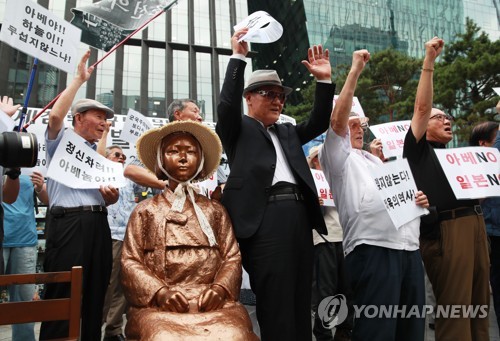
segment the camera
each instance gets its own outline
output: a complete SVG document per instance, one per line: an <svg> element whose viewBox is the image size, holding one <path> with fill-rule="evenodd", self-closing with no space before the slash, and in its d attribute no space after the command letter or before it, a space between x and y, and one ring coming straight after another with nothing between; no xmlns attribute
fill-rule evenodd
<svg viewBox="0 0 500 341"><path fill-rule="evenodd" d="M38 156L38 142L35 134L31 133L14 131L12 132L7 131L0 134L0 165L6 167L34 167L36 164Z"/></svg>

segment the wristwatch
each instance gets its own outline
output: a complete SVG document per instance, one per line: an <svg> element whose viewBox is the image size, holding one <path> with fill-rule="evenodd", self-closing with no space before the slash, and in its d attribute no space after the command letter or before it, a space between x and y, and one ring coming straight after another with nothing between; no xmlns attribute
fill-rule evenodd
<svg viewBox="0 0 500 341"><path fill-rule="evenodd" d="M10 179L14 180L18 179L18 178L21 173L20 169L18 168L9 168L5 173Z"/></svg>

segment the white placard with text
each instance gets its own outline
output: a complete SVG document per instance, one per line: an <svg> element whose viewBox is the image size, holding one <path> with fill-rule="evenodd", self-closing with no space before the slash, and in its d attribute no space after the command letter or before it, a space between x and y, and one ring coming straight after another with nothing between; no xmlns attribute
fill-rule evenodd
<svg viewBox="0 0 500 341"><path fill-rule="evenodd" d="M154 127L151 121L147 117L140 113L132 109L129 109L126 118L125 122L120 135L120 139L134 146L138 138L146 131Z"/></svg>
<svg viewBox="0 0 500 341"><path fill-rule="evenodd" d="M420 216L428 213L428 210L416 205L415 200L417 189L414 179L407 160L405 159L397 159L397 160L385 163L377 167L367 169L371 174L373 178L379 194L397 230L403 225Z"/></svg>
<svg viewBox="0 0 500 341"><path fill-rule="evenodd" d="M68 22L56 16L50 11L35 2L27 0L7 0L4 19L0 33L0 40L6 43L16 49L41 60L70 74L74 72L78 58L78 49L80 42L81 34L81 30Z"/></svg>
<svg viewBox="0 0 500 341"><path fill-rule="evenodd" d="M316 188L318 193L318 198L321 198L323 201L323 206L335 206L332 192L328 183L324 175L323 171L314 169L311 169L312 175L315 182Z"/></svg>
<svg viewBox="0 0 500 341"><path fill-rule="evenodd" d="M478 199L488 197L500 196L500 153L497 148L485 147L463 147L465 148L441 149L434 149L450 185L457 199Z"/></svg>
<svg viewBox="0 0 500 341"><path fill-rule="evenodd" d="M211 177L201 182L194 183L194 185L198 187L200 191L199 194L201 194L209 198L210 198L214 190L216 189L217 185L217 174L215 171L211 176Z"/></svg>
<svg viewBox="0 0 500 341"><path fill-rule="evenodd" d="M383 148L383 153L386 158L395 156L400 157L402 156L405 137L408 130L409 130L411 122L409 119L404 121L399 121L391 122L370 126L370 129L376 138L381 139Z"/></svg>
<svg viewBox="0 0 500 341"><path fill-rule="evenodd" d="M67 129L51 161L47 174L48 177L71 188L78 189L87 189L98 188L102 185L111 185L117 188L124 187L126 183L123 173L123 165L107 159L85 144L85 140L74 132L72 129Z"/></svg>
<svg viewBox="0 0 500 341"><path fill-rule="evenodd" d="M111 119L112 125L107 138L106 146L114 145L119 146L127 157L126 164L137 158L135 143L131 144L120 139L121 133L125 124L127 116L125 115L116 115ZM39 146L38 159L36 165L37 170L42 172L42 174L46 175L46 158L45 133L47 127L49 114L50 110L47 110L33 123L28 127L27 132L34 133L37 137ZM31 107L27 109L27 113L24 122L29 122L42 110L39 108L33 108ZM149 118L153 128L160 127L167 123L167 118ZM64 120L66 127L72 127L72 117L69 111ZM21 168L22 173L28 175L32 173L33 169L31 168ZM19 121L19 114L15 114L14 118L18 124Z"/></svg>

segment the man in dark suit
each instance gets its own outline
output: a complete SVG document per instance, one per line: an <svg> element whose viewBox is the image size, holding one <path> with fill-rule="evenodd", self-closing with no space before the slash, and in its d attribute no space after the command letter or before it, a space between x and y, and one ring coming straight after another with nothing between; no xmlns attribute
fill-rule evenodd
<svg viewBox="0 0 500 341"><path fill-rule="evenodd" d="M328 127L335 87L332 83L328 50L324 51L320 45L308 49L308 61L302 62L317 81L314 107L308 120L295 126L290 124L276 124L283 107L286 96L293 90L282 85L275 70L258 70L253 73L244 88L245 57L248 52L248 44L237 40L246 33L247 28L235 32L232 38L232 55L228 65L218 107L218 120L216 128L228 157L231 170L223 193L222 202L229 212L241 249L243 264L250 277L251 286L256 295L257 313L262 340L306 340L312 338L311 321L311 287L313 246L311 228L315 228L321 233L326 234L326 228L322 216L313 179L301 146L325 131ZM242 95L248 105L248 116L242 115Z"/></svg>

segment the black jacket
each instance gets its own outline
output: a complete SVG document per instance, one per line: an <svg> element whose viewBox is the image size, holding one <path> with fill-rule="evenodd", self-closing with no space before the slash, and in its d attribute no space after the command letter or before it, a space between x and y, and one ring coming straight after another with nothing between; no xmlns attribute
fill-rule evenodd
<svg viewBox="0 0 500 341"><path fill-rule="evenodd" d="M275 169L276 153L270 135L260 122L241 113L244 83L244 71L246 63L238 59L231 58L227 69L218 107L218 121L215 129L221 140L229 161L230 173L223 192L222 202L228 211L234 227L235 233L238 238L247 238L252 236L260 226L266 207ZM326 131L329 125L335 84L317 83L314 107L308 120L295 126L289 123L281 124L275 124L276 131L284 153L304 197L311 226L323 234L327 233L326 228L320 208L315 184L301 146Z"/></svg>

